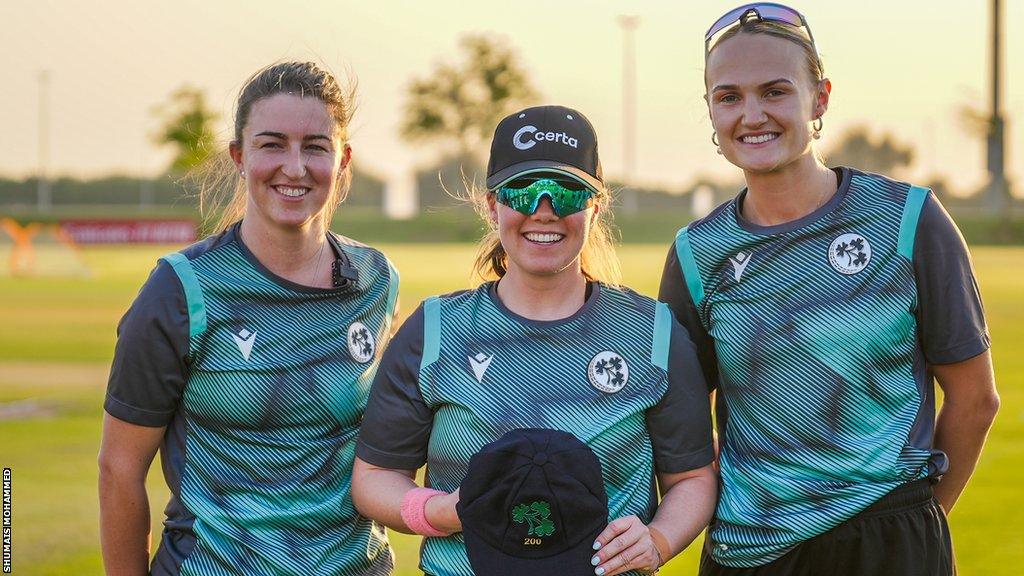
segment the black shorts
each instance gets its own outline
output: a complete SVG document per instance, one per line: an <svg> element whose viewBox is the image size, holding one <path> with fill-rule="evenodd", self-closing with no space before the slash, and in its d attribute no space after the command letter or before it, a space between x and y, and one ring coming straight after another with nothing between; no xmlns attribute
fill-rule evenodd
<svg viewBox="0 0 1024 576"><path fill-rule="evenodd" d="M898 487L862 512L831 530L798 545L781 558L767 564L750 568L733 568L720 565L710 558L705 547L700 566L699 576L845 576L888 576L952 576L956 573L950 534L945 514L933 497L930 481L920 480Z"/></svg>

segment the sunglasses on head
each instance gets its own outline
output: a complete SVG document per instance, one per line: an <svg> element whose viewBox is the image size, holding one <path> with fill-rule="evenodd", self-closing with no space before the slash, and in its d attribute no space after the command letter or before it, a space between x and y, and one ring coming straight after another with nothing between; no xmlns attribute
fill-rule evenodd
<svg viewBox="0 0 1024 576"><path fill-rule="evenodd" d="M573 180L557 180L549 178L538 179L522 178L508 182L496 190L496 201L526 215L532 215L537 209L542 199L546 196L550 201L555 213L561 218L584 210L590 206L593 200L594 193L580 182Z"/></svg>
<svg viewBox="0 0 1024 576"><path fill-rule="evenodd" d="M712 47L712 39L723 31L735 25L745 23L751 18L755 18L760 21L776 22L804 28L816 55L818 54L815 42L807 21L801 13L794 9L781 4L768 2L759 2L744 5L736 8L724 14L710 27L705 35L705 58L706 60ZM818 57L820 67L820 56Z"/></svg>

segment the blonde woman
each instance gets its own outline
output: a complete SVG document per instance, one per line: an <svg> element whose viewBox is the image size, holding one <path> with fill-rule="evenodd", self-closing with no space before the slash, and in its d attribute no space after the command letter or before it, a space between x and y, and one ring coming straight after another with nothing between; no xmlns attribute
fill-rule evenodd
<svg viewBox="0 0 1024 576"><path fill-rule="evenodd" d="M374 385L359 441L352 491L359 511L397 530L426 536L420 560L421 570L433 576L472 576L456 504L470 458L486 444L517 428L546 428L572 432L595 452L603 468L610 522L593 543L585 542L584 566L561 567L571 574L583 569L601 575L654 570L688 545L707 524L715 498L707 391L688 337L663 305L619 286L618 270L607 230L609 195L603 183L594 129L578 111L558 106L542 106L511 114L498 125L492 142L486 191L480 196L491 232L480 245L476 271L495 279L474 289L429 299L405 322L387 351ZM426 462L428 489L415 486L415 471ZM660 508L653 487L656 479L662 495ZM544 546L544 533L534 544Z"/></svg>
<svg viewBox="0 0 1024 576"><path fill-rule="evenodd" d="M751 3L725 13L706 34L706 97L716 144L724 158L743 172L747 188L708 216L680 230L666 265L660 294L696 341L708 382L715 388L720 444L721 494L701 565L701 575L760 576L800 574L938 576L956 572L946 518L971 475L998 405L984 316L967 249L951 219L928 189L847 167L826 167L815 153L814 141L821 135L833 85L824 73L808 23L797 10L775 3ZM945 393L945 402L936 419L934 378Z"/></svg>

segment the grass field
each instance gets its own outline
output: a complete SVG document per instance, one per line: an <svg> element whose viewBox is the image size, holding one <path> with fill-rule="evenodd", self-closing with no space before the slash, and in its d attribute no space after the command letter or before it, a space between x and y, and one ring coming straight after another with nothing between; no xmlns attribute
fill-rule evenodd
<svg viewBox="0 0 1024 576"><path fill-rule="evenodd" d="M0 277L0 465L13 469L13 545L15 574L101 574L98 540L95 457L98 449L103 392L115 337L116 324L156 259L174 247L109 247L84 249L83 257L94 272L90 278L64 279ZM1024 292L1024 248L975 248L974 257L990 323L1002 408L973 482L952 515L951 522L961 574L1018 574L1024 564L1024 511L1020 478L1024 470L1024 375L1024 309L1017 300ZM402 273L402 312L408 314L427 295L466 287L472 248L465 245L381 245ZM648 295L656 292L666 245L627 245L620 249L627 284ZM395 538L400 576L416 574L417 540L401 534ZM156 465L150 479L154 527L158 526L167 494ZM695 574L696 545L662 571L666 575Z"/></svg>

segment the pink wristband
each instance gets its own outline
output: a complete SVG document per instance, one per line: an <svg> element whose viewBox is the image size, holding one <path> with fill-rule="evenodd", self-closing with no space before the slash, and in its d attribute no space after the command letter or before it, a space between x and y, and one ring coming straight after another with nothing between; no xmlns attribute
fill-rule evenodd
<svg viewBox="0 0 1024 576"><path fill-rule="evenodd" d="M406 492L401 503L400 514L407 527L417 534L430 537L444 537L450 534L438 530L429 523L426 517L425 509L427 501L435 496L444 495L448 493L428 488L418 487Z"/></svg>

